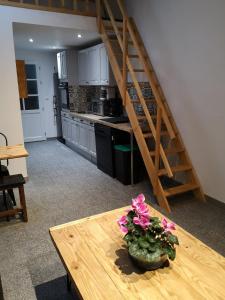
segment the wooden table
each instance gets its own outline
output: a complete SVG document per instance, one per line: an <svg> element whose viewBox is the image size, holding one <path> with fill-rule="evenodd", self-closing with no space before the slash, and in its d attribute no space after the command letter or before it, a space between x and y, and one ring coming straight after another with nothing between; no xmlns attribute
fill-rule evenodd
<svg viewBox="0 0 225 300"><path fill-rule="evenodd" d="M142 272L135 268L128 257L120 231L116 223L116 219L121 216L126 208L122 208L109 212L50 228L50 234L54 244L69 275L83 299L102 299L106 300L113 299L142 299L146 300L151 299L183 299L205 299L225 299L225 258L220 255L187 232L177 225L177 235L181 244L177 249L177 257L175 261L170 263L170 267L150 272ZM152 215L161 216L160 213L151 208Z"/></svg>
<svg viewBox="0 0 225 300"><path fill-rule="evenodd" d="M1 161L4 160L26 157L29 155L28 153L22 144L18 144L20 145L8 146L1 146L0 149L0 177L2 176L1 171ZM2 211L0 213L0 217L6 217L13 216L17 214L22 212L24 215L24 219L26 223L27 221L27 214L25 197L23 185L21 185L17 188L19 188L19 192L20 198L21 207L9 209L10 210ZM5 192L3 189L3 200L6 197Z"/></svg>
<svg viewBox="0 0 225 300"><path fill-rule="evenodd" d="M8 146L1 146L0 149L0 161L2 160L13 159L17 158L28 157L29 154L28 153L22 144L18 144L20 145Z"/></svg>

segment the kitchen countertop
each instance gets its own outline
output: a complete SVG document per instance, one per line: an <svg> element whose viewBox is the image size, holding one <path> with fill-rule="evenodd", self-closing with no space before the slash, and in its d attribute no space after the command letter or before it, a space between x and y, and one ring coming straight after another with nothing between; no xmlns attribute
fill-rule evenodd
<svg viewBox="0 0 225 300"><path fill-rule="evenodd" d="M76 117L80 118L85 119L94 123L97 123L114 128L120 130L125 131L129 133L133 133L132 127L131 126L129 122L127 123L121 123L115 124L102 120L102 119L107 118L109 117L104 117L92 114L83 113L67 112L65 113L69 113L72 117Z"/></svg>

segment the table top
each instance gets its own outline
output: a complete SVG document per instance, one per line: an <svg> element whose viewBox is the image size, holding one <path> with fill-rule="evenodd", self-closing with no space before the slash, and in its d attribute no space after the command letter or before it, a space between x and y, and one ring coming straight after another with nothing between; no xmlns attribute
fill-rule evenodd
<svg viewBox="0 0 225 300"><path fill-rule="evenodd" d="M29 155L24 146L25 145L20 144L19 145L9 146L1 146L0 149L0 160L12 159L16 158L20 158L29 156Z"/></svg>
<svg viewBox="0 0 225 300"><path fill-rule="evenodd" d="M196 299L225 299L225 258L220 255L190 234L178 226L176 231L180 244L177 248L177 256L175 261L171 262L168 268L160 269L153 271L148 271L144 273L134 267L128 256L122 236L116 223L116 219L124 213L125 208L121 208L109 212L50 228L50 235L57 250L66 269L80 293L83 299L108 299L146 299L164 299ZM151 207L151 215L162 217L162 215Z"/></svg>

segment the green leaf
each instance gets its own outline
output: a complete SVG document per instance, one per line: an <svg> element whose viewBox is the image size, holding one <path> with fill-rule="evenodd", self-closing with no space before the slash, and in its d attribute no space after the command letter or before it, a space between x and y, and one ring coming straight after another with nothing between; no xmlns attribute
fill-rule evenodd
<svg viewBox="0 0 225 300"><path fill-rule="evenodd" d="M176 236L172 234L171 233L168 237L168 241L172 244L174 244L179 245L179 242L177 236Z"/></svg>
<svg viewBox="0 0 225 300"><path fill-rule="evenodd" d="M139 244L141 248L146 249L151 245L146 241L139 241Z"/></svg>
<svg viewBox="0 0 225 300"><path fill-rule="evenodd" d="M169 258L169 259L174 260L176 256L176 250L174 248L168 247L164 249Z"/></svg>
<svg viewBox="0 0 225 300"><path fill-rule="evenodd" d="M149 243L155 243L156 241L154 237L155 236L150 233L148 231L146 234L146 237Z"/></svg>
<svg viewBox="0 0 225 300"><path fill-rule="evenodd" d="M134 240L133 239L133 238L132 234L129 233L125 235L123 239L127 242L130 241Z"/></svg>

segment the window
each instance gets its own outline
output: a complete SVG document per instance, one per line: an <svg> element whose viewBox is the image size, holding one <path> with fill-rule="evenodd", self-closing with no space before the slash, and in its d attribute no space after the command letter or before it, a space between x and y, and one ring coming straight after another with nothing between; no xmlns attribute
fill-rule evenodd
<svg viewBox="0 0 225 300"><path fill-rule="evenodd" d="M39 108L39 103L38 84L37 74L36 65L34 64L27 64L25 65L26 75L27 85L28 93L28 97L25 99L20 99L20 104L21 110L25 111L32 110L38 110Z"/></svg>

